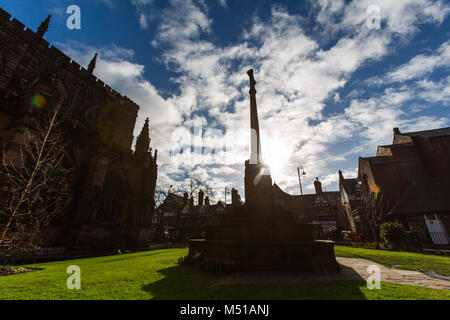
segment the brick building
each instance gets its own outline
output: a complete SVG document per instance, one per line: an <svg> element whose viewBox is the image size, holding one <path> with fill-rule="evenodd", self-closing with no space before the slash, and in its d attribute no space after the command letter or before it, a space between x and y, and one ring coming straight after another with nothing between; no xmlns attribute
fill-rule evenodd
<svg viewBox="0 0 450 320"><path fill-rule="evenodd" d="M216 225L221 223L225 213L231 209L240 206L244 204L239 195L236 189L232 189L232 203L227 205L224 201L218 200L216 204L211 204L208 196L205 196L204 190L199 190L197 197L197 204L194 203L194 197L185 192L183 196L178 195L174 193L169 193L165 200L157 209L158 214L162 219L159 221L154 220L154 223L159 224L161 230L165 235L165 237L178 241L183 241L192 238L197 238L202 237L206 227L210 225Z"/></svg>
<svg viewBox="0 0 450 320"><path fill-rule="evenodd" d="M27 130L27 119L41 117L40 112L30 104L30 97L38 97L44 102L43 109L52 110L59 105L59 118L67 143L67 160L72 164L76 177L73 187L73 201L57 224L52 227L52 238L48 245L82 249L89 251L125 248L146 248L150 239L150 228L154 205L154 196L157 173L157 151L151 153L148 118L136 142L136 150L132 152L133 134L139 106L131 100L115 91L93 75L97 54L86 69L43 39L50 23L50 15L34 32L15 19L11 19L8 13L0 9L0 143L8 158L14 159L17 155Z"/></svg>
<svg viewBox="0 0 450 320"><path fill-rule="evenodd" d="M358 208L362 207L362 195L361 182L356 178L346 178L345 179L340 169L338 173L339 177L339 188L340 198L338 204L339 210L344 220L343 226L345 230L350 230L356 232L368 232L367 227L361 219L359 215Z"/></svg>
<svg viewBox="0 0 450 320"><path fill-rule="evenodd" d="M362 193L375 198L382 197L383 208L385 215L385 220L394 220L400 222L409 230L416 232L423 244L446 245L450 244L448 233L450 229L450 200L448 196L450 192L450 128L444 128L414 132L403 133L397 128L393 128L393 144L379 146L375 157L360 157L357 181L361 187ZM352 216L348 216L350 226L356 231L361 232L365 228L356 221L361 214L358 203L354 202L343 203L347 213L353 212ZM343 189L347 179L343 179L341 183Z"/></svg>
<svg viewBox="0 0 450 320"><path fill-rule="evenodd" d="M273 185L273 191L274 203L280 205L283 209L293 213L298 223L309 223L320 226L325 230L330 230L335 228L342 229L342 225L346 220L340 217L338 208L339 198L339 192L333 191L323 191L322 188L321 183L317 177L314 182L315 190L315 194L295 195L291 195L285 192L276 184Z"/></svg>

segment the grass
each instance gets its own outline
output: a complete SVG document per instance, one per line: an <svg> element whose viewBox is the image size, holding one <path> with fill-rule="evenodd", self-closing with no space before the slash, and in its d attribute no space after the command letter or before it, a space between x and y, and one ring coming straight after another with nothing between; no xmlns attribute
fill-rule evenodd
<svg viewBox="0 0 450 320"><path fill-rule="evenodd" d="M342 246L335 246L335 256L354 258L361 258L368 259L386 266L390 267L393 265L402 265L401 269L412 270L431 270L439 274L448 276L450 273L450 257L408 252L402 252L382 250L366 249L354 247Z"/></svg>
<svg viewBox="0 0 450 320"><path fill-rule="evenodd" d="M44 269L39 271L0 277L0 299L165 299L328 299L450 299L450 292L419 287L386 283L381 283L381 290L369 290L364 281L307 282L301 283L211 286L224 275L208 274L196 268L178 265L176 259L187 254L187 248L170 248L143 252L103 257L46 263L26 266ZM81 290L69 290L66 286L67 277L71 276L65 272L70 265L78 265L81 270ZM363 254L360 252L347 250L354 248L336 247L337 255Z"/></svg>

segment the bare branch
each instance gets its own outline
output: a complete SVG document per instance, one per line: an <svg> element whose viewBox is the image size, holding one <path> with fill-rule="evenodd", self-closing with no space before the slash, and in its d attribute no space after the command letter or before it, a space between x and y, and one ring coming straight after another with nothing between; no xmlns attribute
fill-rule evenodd
<svg viewBox="0 0 450 320"><path fill-rule="evenodd" d="M9 251L16 251L26 248L38 248L45 240L45 230L55 217L61 214L70 200L72 180L72 170L64 167L64 148L63 137L59 130L57 119L59 108L53 114L49 113L49 121L34 121L34 128L28 130L24 136L25 143L21 146L17 161L7 160L6 150L3 150L0 171L0 178L7 183L0 191L7 194L4 201L0 201L0 212L3 218L0 218L0 245L7 247ZM20 165L16 165L19 160Z"/></svg>

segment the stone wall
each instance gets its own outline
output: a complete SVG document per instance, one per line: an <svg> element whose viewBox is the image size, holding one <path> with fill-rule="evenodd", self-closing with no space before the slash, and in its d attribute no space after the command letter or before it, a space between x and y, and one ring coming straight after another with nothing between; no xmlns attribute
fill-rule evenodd
<svg viewBox="0 0 450 320"><path fill-rule="evenodd" d="M88 250L93 247L118 248L122 246L130 248L143 247L150 239L149 233L154 206L154 197L157 175L156 152L153 156L150 150L144 150L138 154L132 151L133 134L139 106L127 97L121 95L92 74L92 68L86 69L49 43L6 12L0 8L0 145L7 150L19 146L21 133L29 118L44 114L30 103L32 97L37 94L45 98L45 108L52 112L52 101L56 101L60 107L60 124L67 142L67 161L72 164L76 177L73 187L73 201L58 223L63 225L54 225L60 237L56 242L70 248L83 246Z"/></svg>

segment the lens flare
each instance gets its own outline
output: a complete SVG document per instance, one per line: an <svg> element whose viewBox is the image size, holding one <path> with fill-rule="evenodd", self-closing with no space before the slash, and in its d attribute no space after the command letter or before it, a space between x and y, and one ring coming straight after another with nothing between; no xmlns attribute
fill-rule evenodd
<svg viewBox="0 0 450 320"><path fill-rule="evenodd" d="M37 109L40 110L44 109L47 103L47 99L43 96L37 93L32 96L31 101L32 106Z"/></svg>
<svg viewBox="0 0 450 320"><path fill-rule="evenodd" d="M380 186L376 184L374 184L370 186L370 190L376 194L377 196L381 191L382 190Z"/></svg>

